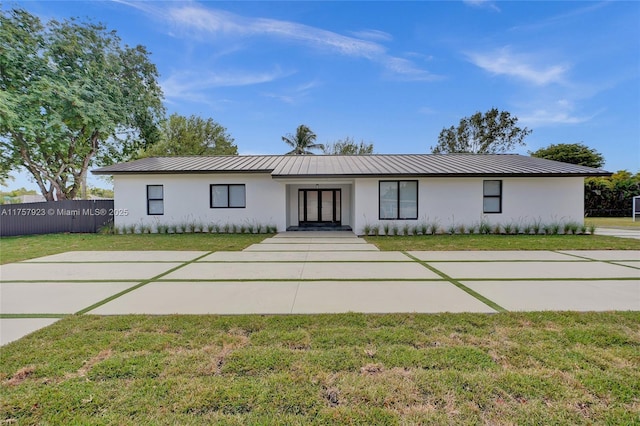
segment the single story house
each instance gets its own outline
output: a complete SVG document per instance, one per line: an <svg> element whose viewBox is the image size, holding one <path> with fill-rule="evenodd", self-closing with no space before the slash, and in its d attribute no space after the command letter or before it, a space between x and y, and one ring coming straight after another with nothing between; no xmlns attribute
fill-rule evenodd
<svg viewBox="0 0 640 426"><path fill-rule="evenodd" d="M146 225L151 226L191 223L210 224L254 224L276 226L278 231L295 228L341 226L362 235L365 225L383 226L386 222L402 228L405 224L416 225L424 221L437 222L445 229L452 224L470 226L481 221L491 224L570 221L582 223L584 215L584 177L611 175L604 170L513 154L452 154L442 155L419 154L415 155L365 155L343 156L307 155L267 155L152 157L100 168L92 172L98 175L112 175L114 179L116 226Z"/></svg>

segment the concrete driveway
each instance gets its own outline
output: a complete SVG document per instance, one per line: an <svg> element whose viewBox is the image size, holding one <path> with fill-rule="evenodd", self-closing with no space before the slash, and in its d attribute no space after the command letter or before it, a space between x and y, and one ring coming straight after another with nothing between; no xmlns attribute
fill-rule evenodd
<svg viewBox="0 0 640 426"><path fill-rule="evenodd" d="M640 251L545 251L383 252L350 233L320 233L299 232L279 234L241 252L147 251L71 252L0 266L0 344L5 344L70 314L271 314L361 312L379 313L402 312L477 312L559 310L593 311L612 310L640 310Z"/></svg>
<svg viewBox="0 0 640 426"><path fill-rule="evenodd" d="M604 228L598 227L595 233L596 235L611 236L615 237L624 238L640 239L640 229L628 229L608 228Z"/></svg>

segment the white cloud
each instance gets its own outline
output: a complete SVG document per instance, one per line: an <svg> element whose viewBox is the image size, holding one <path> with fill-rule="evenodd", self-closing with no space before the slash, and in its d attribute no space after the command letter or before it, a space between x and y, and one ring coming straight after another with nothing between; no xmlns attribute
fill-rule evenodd
<svg viewBox="0 0 640 426"><path fill-rule="evenodd" d="M573 115L569 112L560 110L556 110L552 108L548 109L541 108L532 111L527 115L519 116L519 121L531 126L538 125L536 126L563 124L578 124L586 122L592 119L596 114L589 116L577 116Z"/></svg>
<svg viewBox="0 0 640 426"><path fill-rule="evenodd" d="M414 63L406 59L397 57L382 57L381 62L385 64L385 68L400 77L401 79L413 81L435 81L443 78L444 77L432 74L415 66Z"/></svg>
<svg viewBox="0 0 640 426"><path fill-rule="evenodd" d="M166 79L161 82L163 92L168 99L187 99L193 101L206 103L209 96L206 92L211 89L222 87L243 86L267 83L291 74L278 69L260 73L232 72L221 73L215 72L195 72L191 71L174 73Z"/></svg>
<svg viewBox="0 0 640 426"><path fill-rule="evenodd" d="M320 85L318 81L315 80L304 83L280 93L268 92L262 93L263 96L279 100L285 103L293 105L299 103L303 99L307 97L312 89Z"/></svg>
<svg viewBox="0 0 640 426"><path fill-rule="evenodd" d="M393 40L393 36L390 34L379 30L369 29L368 30L354 31L350 33L353 35L361 39L365 39L375 41L389 41Z"/></svg>
<svg viewBox="0 0 640 426"><path fill-rule="evenodd" d="M389 55L386 48L381 44L366 38L380 41L391 40L391 35L375 29L357 33L361 37L352 37L315 27L294 22L265 18L251 18L220 10L207 8L191 3L180 3L161 8L157 7L151 10L152 6L139 7L133 4L122 1L121 2L140 9L154 16L174 24L174 33L183 33L203 41L215 42L227 38L262 38L269 37L300 44L335 54L364 59L380 64L393 75L405 80L420 80L424 81L438 79L439 77L419 68L409 60Z"/></svg>
<svg viewBox="0 0 640 426"><path fill-rule="evenodd" d="M568 23L575 18L581 18L583 15L595 12L602 8L613 4L609 1L603 1L598 3L575 2L575 4L581 5L586 4L588 6L581 7L562 14L552 16L530 24L514 26L511 30L516 30L541 31L542 28L553 25L561 25L565 27L570 24Z"/></svg>
<svg viewBox="0 0 640 426"><path fill-rule="evenodd" d="M463 3L469 6L479 8L488 8L493 10L499 12L501 11L499 7L496 5L494 1L490 0L463 0Z"/></svg>
<svg viewBox="0 0 640 426"><path fill-rule="evenodd" d="M224 11L205 8L193 5L170 8L167 15L173 22L188 29L195 30L213 35L230 36L259 37L269 36L307 43L322 48L326 48L344 55L371 58L384 53L384 48L376 43L342 35L321 29L293 22L263 18L248 18Z"/></svg>
<svg viewBox="0 0 640 426"><path fill-rule="evenodd" d="M519 121L526 125L533 126L567 125L572 124L580 124L588 121L592 119L602 111L588 115L576 115L574 103L566 99L560 99L545 105L530 108L530 111L519 115Z"/></svg>
<svg viewBox="0 0 640 426"><path fill-rule="evenodd" d="M564 77L569 68L568 66L563 64L541 65L535 62L541 62L531 55L519 54L512 53L508 47L507 47L490 52L478 53L468 53L467 56L470 62L483 69L493 74L511 76L539 86L563 82Z"/></svg>
<svg viewBox="0 0 640 426"><path fill-rule="evenodd" d="M410 52L405 52L405 56L419 59L425 61L432 61L435 57L432 55L423 54L423 53L408 51Z"/></svg>

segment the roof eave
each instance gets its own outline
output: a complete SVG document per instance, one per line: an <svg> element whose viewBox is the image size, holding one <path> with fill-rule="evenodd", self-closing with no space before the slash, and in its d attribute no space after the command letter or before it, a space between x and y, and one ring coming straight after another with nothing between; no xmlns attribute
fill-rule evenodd
<svg viewBox="0 0 640 426"><path fill-rule="evenodd" d="M428 177L433 178L452 177L456 178L475 177L585 177L608 177L612 175L612 172L583 173L502 173L498 172L476 173L414 173L400 174L396 173L382 174L280 174L272 174L270 170L221 170L163 171L154 170L138 171L108 171L94 170L90 172L94 175L109 175L113 176L120 175L175 175L192 174L196 175L209 174L270 174L273 179L307 179L311 178L315 179L328 178L377 178L384 177L389 178L393 177L402 178L423 178Z"/></svg>
<svg viewBox="0 0 640 426"><path fill-rule="evenodd" d="M270 174L273 170L172 170L152 170L120 171L103 171L99 169L90 171L94 175L156 175L160 174L165 175L190 174Z"/></svg>
<svg viewBox="0 0 640 426"><path fill-rule="evenodd" d="M447 177L456 177L460 178L469 177L586 177L607 177L613 174L609 172L593 173L512 173L489 172L485 173L415 173L399 174L395 173L383 174L334 174L328 175L300 174L272 175L273 178L282 179L320 178L378 178L382 177L389 178L393 177L402 178L423 178L428 177L432 178Z"/></svg>

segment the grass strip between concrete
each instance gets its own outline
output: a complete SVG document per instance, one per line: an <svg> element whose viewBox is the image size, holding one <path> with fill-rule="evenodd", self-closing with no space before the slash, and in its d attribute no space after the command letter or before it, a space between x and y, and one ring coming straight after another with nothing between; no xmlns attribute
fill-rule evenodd
<svg viewBox="0 0 640 426"><path fill-rule="evenodd" d="M606 262L617 266L621 266L638 270L640 270L640 267L633 266L631 265L627 265L622 263L618 263L622 261L608 261Z"/></svg>
<svg viewBox="0 0 640 426"><path fill-rule="evenodd" d="M637 281L639 278L631 277L585 277L581 278L568 277L564 278L460 278L464 281L484 282L503 281L508 282L512 281L541 282L555 281L559 282L576 281L590 281L594 282L601 281Z"/></svg>
<svg viewBox="0 0 640 426"><path fill-rule="evenodd" d="M100 301L75 313L75 315L82 315L113 300L114 300L130 292L140 288L168 274L180 269L197 261L213 253L214 252L208 252L203 255L189 261L183 263L151 278L144 280L133 286Z"/></svg>
<svg viewBox="0 0 640 426"><path fill-rule="evenodd" d="M568 256L574 257L583 261L587 261L596 262L599 260L592 258L588 257L566 252L564 251L552 250L552 252Z"/></svg>
<svg viewBox="0 0 640 426"><path fill-rule="evenodd" d="M36 261L31 260L19 262L25 264L133 264L148 263L152 264L165 263L176 263L176 261L155 261L151 260L129 261Z"/></svg>
<svg viewBox="0 0 640 426"><path fill-rule="evenodd" d="M200 261L199 264L211 264L243 263L248 263L252 264L257 263L275 263L279 264L298 263L412 263L412 260L334 260L289 260L232 260L218 260L213 261ZM276 253L282 253L281 251Z"/></svg>
<svg viewBox="0 0 640 426"><path fill-rule="evenodd" d="M97 283L102 283L137 282L140 280L130 279L94 279L90 280L84 279L79 279L71 280L73 279L57 280L45 280L41 279L35 280L4 280L0 283L18 283L22 284L39 283L84 283L88 284Z"/></svg>
<svg viewBox="0 0 640 426"><path fill-rule="evenodd" d="M620 263L621 262L628 262L637 261L637 259L628 259L606 260L601 260L575 254L567 253L556 251L554 252L574 257L585 261L598 262L606 263L617 266L621 266L634 269L640 270L640 267L633 266Z"/></svg>
<svg viewBox="0 0 640 426"><path fill-rule="evenodd" d="M487 260L482 259L448 260L433 259L429 260L423 260L417 259L423 262L452 263L494 263L498 262L503 263L538 263L542 262L547 263L565 263L569 262L576 263L589 263L594 261L589 259L571 260L525 260L509 259Z"/></svg>
<svg viewBox="0 0 640 426"><path fill-rule="evenodd" d="M442 282L442 278L394 278L389 278L269 278L265 279L249 278L221 279L209 278L163 279L152 280L155 282L163 283L180 282L208 282L212 283L227 282L263 282L267 283L272 282L386 282L390 281L399 282Z"/></svg>
<svg viewBox="0 0 640 426"><path fill-rule="evenodd" d="M507 310L493 301L480 294L453 278L444 273L412 255L404 251L402 253L409 257L426 268L440 276L452 284L478 300L484 303L490 307L498 312L508 312Z"/></svg>
<svg viewBox="0 0 640 426"><path fill-rule="evenodd" d="M27 313L21 313L17 314L0 314L0 319L29 319L36 318L34 319L43 318L63 318L69 316L70 314L43 313L35 313L31 314Z"/></svg>

